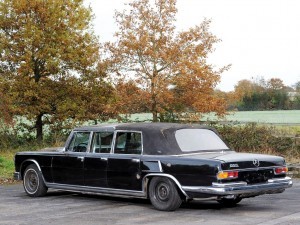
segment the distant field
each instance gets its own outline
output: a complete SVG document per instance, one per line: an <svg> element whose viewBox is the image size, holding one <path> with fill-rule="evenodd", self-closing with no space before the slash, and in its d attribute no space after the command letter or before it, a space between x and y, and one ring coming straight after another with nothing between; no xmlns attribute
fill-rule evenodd
<svg viewBox="0 0 300 225"><path fill-rule="evenodd" d="M219 120L215 117L210 116L206 116L205 120L220 121L218 120L224 121L243 122L241 123L252 122L260 123L277 124L289 124L300 125L300 110L281 110L279 111L246 111L234 112L230 112L230 114L223 119L219 119Z"/></svg>
<svg viewBox="0 0 300 225"><path fill-rule="evenodd" d="M218 119L215 115L211 114L204 115L201 121L212 121L233 122L244 123L253 122L260 123L275 124L300 125L300 110L281 110L279 111L247 111L231 112L224 118ZM150 113L144 113L142 114L135 114L130 117L131 120L138 121L144 121L151 120L152 116Z"/></svg>

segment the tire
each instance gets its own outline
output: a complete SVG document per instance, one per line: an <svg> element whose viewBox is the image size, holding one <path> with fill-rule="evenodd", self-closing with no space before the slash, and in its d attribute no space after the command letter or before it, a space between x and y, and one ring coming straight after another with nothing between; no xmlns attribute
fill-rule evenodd
<svg viewBox="0 0 300 225"><path fill-rule="evenodd" d="M227 207L233 207L237 205L242 199L243 198L237 197L236 197L232 199L226 199L224 198L220 200L218 200L219 203Z"/></svg>
<svg viewBox="0 0 300 225"><path fill-rule="evenodd" d="M153 177L151 181L149 187L149 197L152 204L156 209L163 211L173 211L180 207L182 200L179 194L176 186L173 181L167 178L163 177Z"/></svg>
<svg viewBox="0 0 300 225"><path fill-rule="evenodd" d="M26 167L23 178L23 185L24 189L27 194L28 195L32 197L40 197L46 195L48 189L45 184L43 179L42 174L39 170L36 165L32 164Z"/></svg>

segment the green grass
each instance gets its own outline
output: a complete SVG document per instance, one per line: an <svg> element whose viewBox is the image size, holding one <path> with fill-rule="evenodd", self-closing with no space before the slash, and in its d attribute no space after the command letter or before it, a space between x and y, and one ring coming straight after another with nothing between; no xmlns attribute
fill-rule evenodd
<svg viewBox="0 0 300 225"><path fill-rule="evenodd" d="M216 121L235 122L246 123L253 122L258 123L277 124L281 124L294 125L292 124L300 125L300 110L278 110L276 111L245 111L229 112L224 118L220 118L216 117L213 113L209 114L204 114L200 121ZM140 113L138 114L134 114L129 117L130 120L135 121L149 121L153 118L151 113Z"/></svg>
<svg viewBox="0 0 300 225"><path fill-rule="evenodd" d="M205 120L212 121L227 121L247 123L250 122L260 123L275 124L300 124L300 110L279 110L277 111L246 111L228 112L229 114L223 118L219 119L212 114L207 114L200 120L207 121Z"/></svg>
<svg viewBox="0 0 300 225"><path fill-rule="evenodd" d="M14 153L10 152L1 152L0 155L0 178L11 178L13 177L14 169Z"/></svg>

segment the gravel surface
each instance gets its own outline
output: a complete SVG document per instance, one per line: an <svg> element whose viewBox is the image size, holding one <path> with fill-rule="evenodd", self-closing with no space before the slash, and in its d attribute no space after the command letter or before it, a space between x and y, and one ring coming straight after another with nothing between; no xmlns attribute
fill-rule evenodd
<svg viewBox="0 0 300 225"><path fill-rule="evenodd" d="M67 192L50 190L46 196L41 198L31 198L26 195L21 184L7 185L0 185L0 224L14 225L19 224L60 224L58 225L67 224L137 224L169 224L174 225L179 224L186 225L190 224L213 225L234 225L238 224L249 225L274 225L278 224L291 225L296 225L300 224L300 180L294 178L294 185L281 194L259 196L254 198L244 199L238 206L231 208L226 208L213 201L202 202L198 201L194 201L182 205L179 209L174 212L163 212L155 210L148 200L131 199L127 199L108 197L104 197L93 195L78 194Z"/></svg>

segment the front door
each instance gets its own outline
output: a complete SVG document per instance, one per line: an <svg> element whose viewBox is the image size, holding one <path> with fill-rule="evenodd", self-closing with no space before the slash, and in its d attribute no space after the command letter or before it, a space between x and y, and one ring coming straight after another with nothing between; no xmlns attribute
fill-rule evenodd
<svg viewBox="0 0 300 225"><path fill-rule="evenodd" d="M91 152L87 154L85 158L84 169L84 174L85 186L103 187L107 187L107 169L108 159L110 155L113 137L113 132L94 132L91 147Z"/></svg>
<svg viewBox="0 0 300 225"><path fill-rule="evenodd" d="M142 136L141 132L121 131L116 132L114 149L113 153L108 159L107 179L109 188L131 190L142 191L142 183L140 171L140 159L142 152Z"/></svg>
<svg viewBox="0 0 300 225"><path fill-rule="evenodd" d="M87 151L89 147L90 132L74 132L73 136L68 147L67 147L65 152L59 154L54 156L52 162L52 170L53 182L58 184L75 185L84 185L84 162Z"/></svg>

